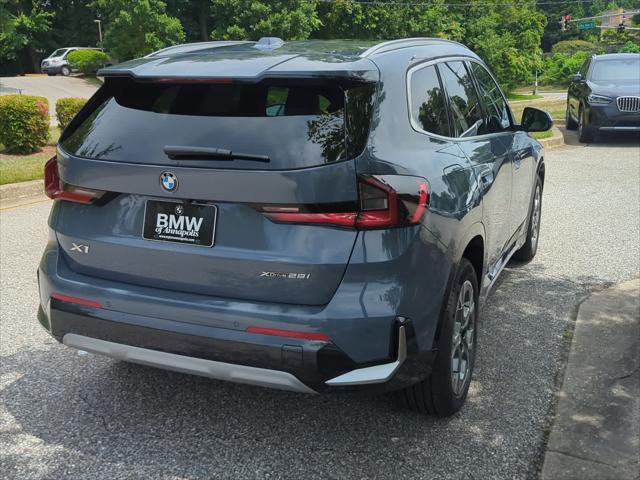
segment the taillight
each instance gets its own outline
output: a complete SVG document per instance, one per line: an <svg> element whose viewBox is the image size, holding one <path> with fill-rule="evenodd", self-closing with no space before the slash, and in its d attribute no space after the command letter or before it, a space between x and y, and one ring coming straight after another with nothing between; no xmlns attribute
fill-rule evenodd
<svg viewBox="0 0 640 480"><path fill-rule="evenodd" d="M363 230L415 225L422 222L429 203L429 186L425 179L418 177L395 175L378 175L374 176L360 176L358 182L358 202L353 204L275 205L265 205L257 208L272 221L280 223L319 224Z"/></svg>
<svg viewBox="0 0 640 480"><path fill-rule="evenodd" d="M59 175L57 158L55 156L46 162L44 169L44 186L45 194L50 198L56 200L63 200L85 204L89 204L100 198L105 192L73 186L65 183L61 180Z"/></svg>

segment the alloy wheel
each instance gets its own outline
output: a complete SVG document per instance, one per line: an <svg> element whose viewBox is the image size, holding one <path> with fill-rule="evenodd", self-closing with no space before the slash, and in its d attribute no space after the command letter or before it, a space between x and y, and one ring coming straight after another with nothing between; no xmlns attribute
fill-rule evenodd
<svg viewBox="0 0 640 480"><path fill-rule="evenodd" d="M464 391L470 379L470 372L473 361L475 336L475 294L473 284L468 279L461 286L457 301L454 323L453 345L452 352L451 367L452 377L451 375L452 388L455 395L461 395Z"/></svg>

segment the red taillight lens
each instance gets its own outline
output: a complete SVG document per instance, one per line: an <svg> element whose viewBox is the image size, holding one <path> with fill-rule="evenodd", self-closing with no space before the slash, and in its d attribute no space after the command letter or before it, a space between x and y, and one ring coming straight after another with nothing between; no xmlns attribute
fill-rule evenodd
<svg viewBox="0 0 640 480"><path fill-rule="evenodd" d="M48 197L52 199L56 199L60 190L60 180L58 170L57 158L55 156L46 162L44 169L44 189L45 193Z"/></svg>
<svg viewBox="0 0 640 480"><path fill-rule="evenodd" d="M322 333L306 332L294 331L261 327L255 326L251 326L246 329L247 333L251 333L289 338L293 338L307 340L312 340L329 342L331 341L330 337Z"/></svg>
<svg viewBox="0 0 640 480"><path fill-rule="evenodd" d="M50 198L56 200L64 200L78 203L89 204L101 197L105 193L100 191L85 189L67 184L61 181L59 174L57 158L55 156L45 163L44 172L44 186L45 194Z"/></svg>
<svg viewBox="0 0 640 480"><path fill-rule="evenodd" d="M361 176L359 180L359 202L346 208L342 205L329 204L313 205L288 206L271 205L259 207L260 211L272 221L279 223L317 224L365 230L414 225L422 222L429 203L429 189L427 181L419 177L393 175Z"/></svg>
<svg viewBox="0 0 640 480"><path fill-rule="evenodd" d="M50 297L64 302L71 303L78 305L94 308L102 308L101 304L97 302L90 300L77 297L74 297L62 294L56 293L51 293Z"/></svg>

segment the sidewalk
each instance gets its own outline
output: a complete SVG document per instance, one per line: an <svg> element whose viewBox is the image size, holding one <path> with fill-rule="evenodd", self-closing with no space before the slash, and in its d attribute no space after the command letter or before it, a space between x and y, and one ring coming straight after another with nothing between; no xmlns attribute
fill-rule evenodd
<svg viewBox="0 0 640 480"><path fill-rule="evenodd" d="M640 280L638 278L590 296L580 307L577 319L568 363L552 430L550 435L541 476L542 480L578 479L583 480L619 480L640 478Z"/></svg>

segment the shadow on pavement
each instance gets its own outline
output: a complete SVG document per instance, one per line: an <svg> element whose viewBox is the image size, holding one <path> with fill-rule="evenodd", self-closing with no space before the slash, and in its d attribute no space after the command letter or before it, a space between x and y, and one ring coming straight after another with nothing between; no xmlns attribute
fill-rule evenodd
<svg viewBox="0 0 640 480"><path fill-rule="evenodd" d="M576 131L567 130L565 126L558 126L559 129L563 135L566 145L575 146L602 148L620 147L625 148L638 148L640 145L640 133L633 132L611 133L601 133L596 137L594 142L588 143L583 143L579 142Z"/></svg>
<svg viewBox="0 0 640 480"><path fill-rule="evenodd" d="M521 478L535 476L544 444L543 430L553 402L558 363L568 346L563 334L573 318L578 301L590 288L603 282L593 276L575 281L546 275L541 266L511 264L486 305L480 329L478 361L469 400L461 413L449 419L437 419L401 411L387 397L371 398L348 395L308 396L221 382L124 363L93 355L83 356L48 339L26 351L2 357L2 406L5 420L2 430L5 478L88 478L99 477L200 478L206 477L253 478L269 475L299 478L410 477L451 478Z"/></svg>

